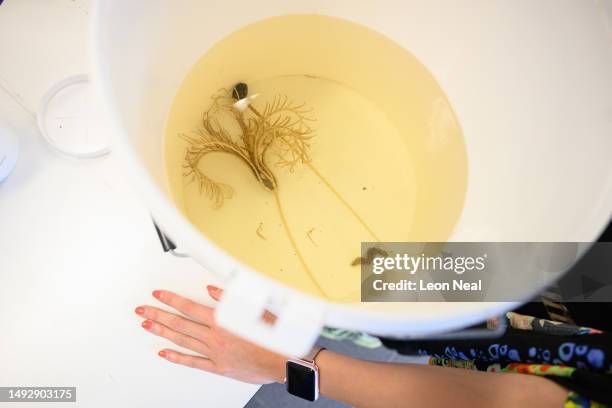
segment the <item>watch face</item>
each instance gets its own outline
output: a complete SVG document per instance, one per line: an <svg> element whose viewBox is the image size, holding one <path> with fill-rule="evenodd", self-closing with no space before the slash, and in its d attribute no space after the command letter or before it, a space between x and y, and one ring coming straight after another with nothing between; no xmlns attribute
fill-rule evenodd
<svg viewBox="0 0 612 408"><path fill-rule="evenodd" d="M315 401L316 397L316 373L314 369L289 360L287 363L286 378L286 383L287 391L291 394L310 401Z"/></svg>

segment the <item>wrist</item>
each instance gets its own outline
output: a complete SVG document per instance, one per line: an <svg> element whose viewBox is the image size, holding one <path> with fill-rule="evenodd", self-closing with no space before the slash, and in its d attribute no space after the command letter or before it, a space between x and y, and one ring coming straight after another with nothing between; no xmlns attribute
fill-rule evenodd
<svg viewBox="0 0 612 408"><path fill-rule="evenodd" d="M318 355L325 349L321 347L314 347L309 353L302 357L298 358L290 358L286 364L286 376L285 385L288 393L308 401L316 401L319 397L319 384L320 380L319 373L319 369L317 365Z"/></svg>
<svg viewBox="0 0 612 408"><path fill-rule="evenodd" d="M275 354L274 358L270 360L272 364L271 363L270 379L275 382L283 384L285 382L286 370L286 363L288 359L287 357L280 354Z"/></svg>
<svg viewBox="0 0 612 408"><path fill-rule="evenodd" d="M286 379L287 362L289 358L280 354L275 354L274 357L270 361L271 363L270 367L269 376L272 381L284 384ZM317 364L318 358L321 353L327 350L323 348L319 350L318 354L314 357L314 363Z"/></svg>

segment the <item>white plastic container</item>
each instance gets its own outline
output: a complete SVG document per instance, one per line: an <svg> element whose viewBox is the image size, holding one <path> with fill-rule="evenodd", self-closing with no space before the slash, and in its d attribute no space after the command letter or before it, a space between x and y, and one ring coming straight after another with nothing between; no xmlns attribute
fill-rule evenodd
<svg viewBox="0 0 612 408"><path fill-rule="evenodd" d="M14 134L14 130L10 128L6 125L0 122L0 182L4 181L7 178L14 168L17 162L19 153L19 142L16 135Z"/></svg>
<svg viewBox="0 0 612 408"><path fill-rule="evenodd" d="M606 3L594 1L514 0L502 1L384 0L378 1L306 0L212 1L190 0L104 0L96 3L93 30L93 80L103 100L134 181L159 225L177 243L178 247L225 280L226 293L216 316L225 327L259 344L289 354L304 354L325 325L394 336L421 335L465 327L514 306L506 303L404 303L335 305L307 296L271 280L231 258L191 226L171 203L162 160L165 121L175 92L192 64L218 40L247 24L269 17L292 13L318 13L347 19L367 26L393 39L412 53L431 70L454 107L465 134L469 164L468 190L464 211L452 239L458 241L594 241L611 216L612 200L612 25ZM259 319L265 307L272 307L279 317L274 327ZM524 295L529 297L542 287L531 287Z"/></svg>

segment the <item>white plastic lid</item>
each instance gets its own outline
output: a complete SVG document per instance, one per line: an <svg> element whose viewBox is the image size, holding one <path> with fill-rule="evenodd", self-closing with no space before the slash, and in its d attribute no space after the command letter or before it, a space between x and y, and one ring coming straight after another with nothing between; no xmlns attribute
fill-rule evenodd
<svg viewBox="0 0 612 408"><path fill-rule="evenodd" d="M101 125L104 122L100 118L93 94L92 88L86 75L78 75L69 77L55 84L42 98L37 115L38 126L42 135L52 148L60 152L77 158L93 158L107 154L110 150L110 136Z"/></svg>

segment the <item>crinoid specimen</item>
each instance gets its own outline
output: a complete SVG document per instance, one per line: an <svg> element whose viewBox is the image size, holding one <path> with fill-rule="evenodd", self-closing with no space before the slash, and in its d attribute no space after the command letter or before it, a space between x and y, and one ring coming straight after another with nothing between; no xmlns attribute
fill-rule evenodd
<svg viewBox="0 0 612 408"><path fill-rule="evenodd" d="M312 124L311 109L304 104L297 104L284 95L277 95L265 103L264 109L258 110L253 105L253 101L258 95L248 96L248 86L244 83L238 83L231 90L221 89L212 96L211 106L204 112L201 125L190 135L180 135L188 144L184 161L184 177L198 185L201 193L205 193L217 208L227 199L232 198L232 187L212 179L199 169L200 162L207 154L222 152L230 154L240 159L250 168L258 182L267 190L274 194L277 209L285 232L300 262L320 292L325 296L325 293L313 275L298 247L287 221L278 192L278 183L268 161L271 157L276 159L275 166L292 169L299 164L306 165L342 203L365 229L378 241L377 237L359 215L313 165L310 158L310 140L315 134Z"/></svg>
<svg viewBox="0 0 612 408"><path fill-rule="evenodd" d="M277 165L292 168L299 163L310 162L308 140L315 134L309 124L314 120L307 116L309 111L304 104L297 105L284 96L276 96L267 104L261 113L249 105L249 111L257 114L249 115L242 110L239 104L244 98L237 101L232 97L232 93L239 97L237 89L243 89L239 83L230 94L226 89L219 90L212 98L212 105L203 115L201 127L197 128L191 136L181 135L189 144L185 157L184 175L197 183L201 191L206 193L216 206L221 206L225 198L231 198L232 187L211 179L199 169L200 160L209 153L222 152L231 154L239 158L250 167L255 177L266 189L274 192L277 188L277 181L267 162L268 153L277 158ZM238 135L232 135L228 125L224 128L220 123L224 114L233 118Z"/></svg>

